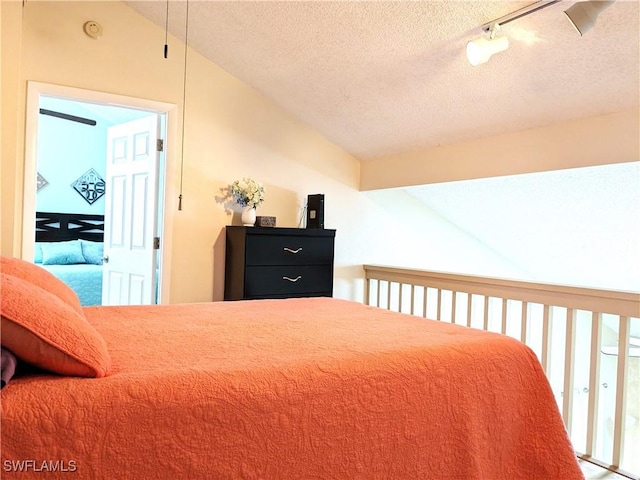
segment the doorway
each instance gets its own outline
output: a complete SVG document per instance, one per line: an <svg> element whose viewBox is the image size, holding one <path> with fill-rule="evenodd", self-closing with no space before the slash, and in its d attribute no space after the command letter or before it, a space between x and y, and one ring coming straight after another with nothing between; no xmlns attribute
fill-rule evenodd
<svg viewBox="0 0 640 480"><path fill-rule="evenodd" d="M161 141L157 143L152 135L148 142L152 146L154 161L149 164L157 168L157 176L152 180L157 189L145 202L150 206L144 212L153 212L153 221L149 223L154 251L146 255L153 260L145 264L153 295L140 296L140 271L135 274L137 281L131 285L124 283L127 292L115 297L112 291L102 295L105 304L140 304L167 303L169 298L169 282L162 279L168 278L171 239L170 235L172 219L166 206L172 168L170 146L175 114L175 105L141 99L34 82L28 84L25 160L24 205L22 232L22 258L32 262L37 251L35 241L36 212L41 211L103 216L106 229L110 229L110 215L105 203L105 192L114 193L106 175L107 155L107 131L124 124L135 124L139 119L154 118L158 120L157 134ZM112 269L102 268L106 275L111 274L109 283L113 288L115 276ZM140 147L142 137L134 135L130 138ZM72 134L65 136L51 130L57 128ZM116 223L122 227L120 218ZM109 259L106 252L103 258Z"/></svg>

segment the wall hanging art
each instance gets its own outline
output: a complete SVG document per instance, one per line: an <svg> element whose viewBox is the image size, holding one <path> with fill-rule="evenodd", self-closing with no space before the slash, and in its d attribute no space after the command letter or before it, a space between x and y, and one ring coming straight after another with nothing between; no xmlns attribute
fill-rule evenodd
<svg viewBox="0 0 640 480"><path fill-rule="evenodd" d="M91 168L71 184L72 188L78 192L89 204L92 204L105 194L105 182L101 176L92 168Z"/></svg>
<svg viewBox="0 0 640 480"><path fill-rule="evenodd" d="M47 185L50 183L39 173L37 173L37 182L36 180L37 191L39 191Z"/></svg>

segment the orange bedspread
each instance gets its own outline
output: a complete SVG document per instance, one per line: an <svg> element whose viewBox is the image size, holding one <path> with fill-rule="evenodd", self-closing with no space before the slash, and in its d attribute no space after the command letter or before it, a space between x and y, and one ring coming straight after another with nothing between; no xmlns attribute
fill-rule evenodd
<svg viewBox="0 0 640 480"><path fill-rule="evenodd" d="M84 313L106 340L114 367L106 378L92 379L41 375L13 380L2 392L2 478L165 479L528 479L583 479L548 384L535 355L521 343L507 337L395 313L335 299L319 298L141 307L89 307ZM42 472L43 462L58 468L75 472ZM21 466L27 473L15 472Z"/></svg>

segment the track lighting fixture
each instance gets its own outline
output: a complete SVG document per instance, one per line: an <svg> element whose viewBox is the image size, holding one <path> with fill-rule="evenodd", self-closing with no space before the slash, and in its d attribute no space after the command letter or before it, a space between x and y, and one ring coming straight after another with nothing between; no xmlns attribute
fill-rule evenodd
<svg viewBox="0 0 640 480"><path fill-rule="evenodd" d="M494 38L497 32L501 26L559 2L560 0L541 0L528 6L492 21L481 26L482 31L490 35L490 39L478 39L468 42L466 51L468 60L473 67L487 62L493 54L506 50L509 46L509 39L505 37Z"/></svg>
<svg viewBox="0 0 640 480"><path fill-rule="evenodd" d="M555 4L562 0L540 0L526 7L487 23L481 26L483 33L489 34L489 38L481 38L473 40L467 43L466 52L468 61L473 67L485 63L495 54L506 50L509 46L509 39L505 37L496 37L497 32L501 26ZM564 12L581 36L593 26L599 13L612 5L614 1L590 0L576 3Z"/></svg>
<svg viewBox="0 0 640 480"><path fill-rule="evenodd" d="M595 23L599 14L614 3L614 1L608 1L592 0L588 1L578 2L564 12L571 23L581 36L591 29Z"/></svg>

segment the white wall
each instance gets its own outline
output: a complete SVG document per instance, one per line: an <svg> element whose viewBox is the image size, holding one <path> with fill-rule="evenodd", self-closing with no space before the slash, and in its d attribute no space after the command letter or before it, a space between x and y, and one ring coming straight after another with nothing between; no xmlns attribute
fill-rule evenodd
<svg viewBox="0 0 640 480"><path fill-rule="evenodd" d="M467 232L487 247L499 252L520 268L519 279L607 289L640 291L640 162L634 162L530 174L436 184L405 189L411 194Z"/></svg>
<svg viewBox="0 0 640 480"><path fill-rule="evenodd" d="M376 264L474 274L482 274L515 278L524 275L523 271L496 252L491 250L443 217L400 189L385 190L363 193L325 178L325 228L336 228L336 274L334 284L335 295L342 298L362 300L364 295L363 264ZM302 169L295 176L303 182L308 173ZM300 186L308 191L311 186ZM299 198L300 205L304 199Z"/></svg>

